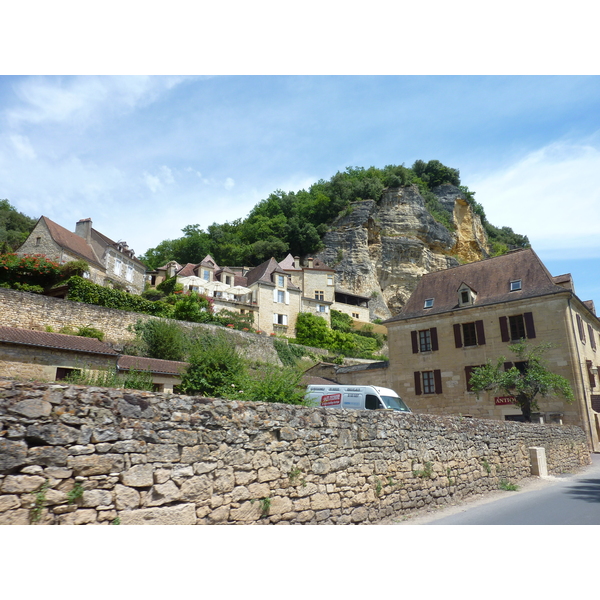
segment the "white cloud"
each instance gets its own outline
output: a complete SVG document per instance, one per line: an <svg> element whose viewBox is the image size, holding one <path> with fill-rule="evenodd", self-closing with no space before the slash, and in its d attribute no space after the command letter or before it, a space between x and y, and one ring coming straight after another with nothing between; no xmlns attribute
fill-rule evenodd
<svg viewBox="0 0 600 600"><path fill-rule="evenodd" d="M28 137L16 134L13 134L8 137L17 153L18 157L23 159L30 160L36 158L36 154L30 142Z"/></svg>
<svg viewBox="0 0 600 600"><path fill-rule="evenodd" d="M235 182L232 178L228 177L225 181L224 186L226 190L230 190L235 186Z"/></svg>
<svg viewBox="0 0 600 600"><path fill-rule="evenodd" d="M497 171L469 179L469 187L476 191L476 198L484 207L488 220L498 227L509 226L516 232L528 236L533 248L565 257L565 253L575 256L600 256L600 219L596 218L600 204L600 188L597 184L597 174L600 170L600 148L595 144L556 142L531 153L510 165Z"/></svg>
<svg viewBox="0 0 600 600"><path fill-rule="evenodd" d="M100 112L117 112L132 109L139 105L143 105L153 102L163 93L183 81L182 77L156 77L150 76L128 77L85 76L77 77L27 78L18 83L13 90L21 103L6 110L5 115L10 125L15 127L22 123L38 124L52 122L83 121Z"/></svg>
<svg viewBox="0 0 600 600"><path fill-rule="evenodd" d="M160 189L162 188L162 184L160 178L152 175L144 171L143 178L146 185L152 193L156 193Z"/></svg>

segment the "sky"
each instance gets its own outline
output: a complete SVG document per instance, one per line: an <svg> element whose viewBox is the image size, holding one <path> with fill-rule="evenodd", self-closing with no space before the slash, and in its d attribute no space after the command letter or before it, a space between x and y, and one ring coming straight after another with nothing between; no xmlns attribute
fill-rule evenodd
<svg viewBox="0 0 600 600"><path fill-rule="evenodd" d="M115 240L124 240L140 255L163 240L180 237L184 226L197 223L204 230L208 225L246 217L253 206L276 190L297 191L350 166L412 165L415 160L437 160L460 171L462 184L474 191L490 222L528 236L532 246L553 275L572 272L578 296L600 302L597 272L600 259L600 185L600 76L225 75L171 76L0 76L0 196L30 217L46 216L72 231L78 219L91 218L96 229Z"/></svg>

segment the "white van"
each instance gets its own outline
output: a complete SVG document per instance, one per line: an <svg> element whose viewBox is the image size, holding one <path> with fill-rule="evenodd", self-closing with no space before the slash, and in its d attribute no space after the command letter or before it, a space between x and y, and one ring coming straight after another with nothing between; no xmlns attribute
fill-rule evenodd
<svg viewBox="0 0 600 600"><path fill-rule="evenodd" d="M363 410L371 410L384 409L405 412L411 412L401 398L391 389L375 386L350 386L333 384L331 385L308 385L306 396L314 406Z"/></svg>

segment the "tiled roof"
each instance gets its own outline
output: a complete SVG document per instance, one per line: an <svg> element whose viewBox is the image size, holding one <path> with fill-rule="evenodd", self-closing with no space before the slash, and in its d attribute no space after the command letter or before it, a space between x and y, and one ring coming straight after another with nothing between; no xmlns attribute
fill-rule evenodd
<svg viewBox="0 0 600 600"><path fill-rule="evenodd" d="M273 257L248 272L247 277L248 286L258 282L273 283L271 279L271 274L275 272L287 276L284 270L277 263Z"/></svg>
<svg viewBox="0 0 600 600"><path fill-rule="evenodd" d="M188 263L183 267L176 273L178 277L185 277L194 276L195 274L195 269L198 265L192 263Z"/></svg>
<svg viewBox="0 0 600 600"><path fill-rule="evenodd" d="M335 272L335 269L332 268L322 261L318 259L314 259L312 268L313 270L326 271Z"/></svg>
<svg viewBox="0 0 600 600"><path fill-rule="evenodd" d="M338 382L332 379L330 379L319 377L304 375L301 380L302 385L338 385Z"/></svg>
<svg viewBox="0 0 600 600"><path fill-rule="evenodd" d="M136 258L132 249L127 252L120 249L120 244L117 242L115 242L106 236L95 229L91 227L91 234L94 242L96 242L101 247L105 250L106 246L111 246L115 250L116 250L128 259L132 261L145 268L146 268L144 264L140 260Z"/></svg>
<svg viewBox="0 0 600 600"><path fill-rule="evenodd" d="M94 338L90 338L64 334L44 332L17 328L0 326L0 342L49 348L61 350L69 350L79 352L116 356L119 354L107 345Z"/></svg>
<svg viewBox="0 0 600 600"><path fill-rule="evenodd" d="M61 226L44 216L41 217L49 231L52 238L59 246L76 254L88 261L103 268L101 263L91 247L85 239Z"/></svg>
<svg viewBox="0 0 600 600"><path fill-rule="evenodd" d="M124 355L119 357L117 364L119 370L129 370L133 369L143 371L149 371L156 374L158 373L178 375L184 372L188 365L188 363L176 361L172 361L134 356Z"/></svg>
<svg viewBox="0 0 600 600"><path fill-rule="evenodd" d="M302 267L296 267L295 264L294 257L290 254L288 254L285 259L278 263L280 267L288 271L302 271Z"/></svg>
<svg viewBox="0 0 600 600"><path fill-rule="evenodd" d="M539 258L532 249L522 249L499 256L424 275L399 315L387 320L384 324L411 318L443 313L458 308L458 290L463 282L478 292L474 306L481 306L566 292L565 288L558 286ZM510 292L510 282L521 280L521 289ZM425 299L433 299L433 306L425 310L424 305Z"/></svg>
<svg viewBox="0 0 600 600"><path fill-rule="evenodd" d="M211 255L207 255L199 264L202 266L218 269L218 266L214 259L213 259Z"/></svg>

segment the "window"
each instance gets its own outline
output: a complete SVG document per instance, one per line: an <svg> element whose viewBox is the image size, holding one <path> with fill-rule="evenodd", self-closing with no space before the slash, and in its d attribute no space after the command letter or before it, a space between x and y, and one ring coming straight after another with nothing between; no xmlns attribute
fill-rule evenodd
<svg viewBox="0 0 600 600"><path fill-rule="evenodd" d="M470 296L468 291L466 290L465 290L461 292L461 302L464 304L468 304L470 300Z"/></svg>
<svg viewBox="0 0 600 600"><path fill-rule="evenodd" d="M56 367L56 375L55 380L58 381L63 380L73 374L78 374L82 371L79 369L70 368L66 368Z"/></svg>
<svg viewBox="0 0 600 600"><path fill-rule="evenodd" d="M133 266L131 265L127 265L126 276L127 281L132 282L133 282L134 270Z"/></svg>
<svg viewBox="0 0 600 600"><path fill-rule="evenodd" d="M442 394L441 370L434 370L432 371L414 372L415 390L416 395L427 394Z"/></svg>
<svg viewBox="0 0 600 600"><path fill-rule="evenodd" d="M321 312L323 313L327 312L326 307L327 306L323 305L318 304L317 307L317 312Z"/></svg>
<svg viewBox="0 0 600 600"><path fill-rule="evenodd" d="M427 298L424 302L424 308L429 308L433 307L434 303L434 299L432 298L428 299Z"/></svg>
<svg viewBox="0 0 600 600"><path fill-rule="evenodd" d="M315 299L320 300L324 300L324 292L322 291L317 291L316 289L315 294Z"/></svg>
<svg viewBox="0 0 600 600"><path fill-rule="evenodd" d="M378 397L370 394L365 394L365 409L370 410L375 410L382 409L381 403Z"/></svg>
<svg viewBox="0 0 600 600"><path fill-rule="evenodd" d="M517 291L522 289L522 281L520 280L513 280L515 281L510 281L510 291Z"/></svg>
<svg viewBox="0 0 600 600"><path fill-rule="evenodd" d="M210 272L207 270L203 270L203 278L205 281L209 281L210 279Z"/></svg>
<svg viewBox="0 0 600 600"><path fill-rule="evenodd" d="M437 328L434 327L426 330L416 331L412 331L411 334L412 349L413 353L433 351L437 351L439 348L438 343Z"/></svg>
<svg viewBox="0 0 600 600"><path fill-rule="evenodd" d="M274 324L279 325L283 325L287 326L288 322L288 316L284 314L274 314L273 317L274 317L273 322Z"/></svg>
<svg viewBox="0 0 600 600"><path fill-rule="evenodd" d="M593 371L593 367L592 362L591 360L586 360L586 366L588 373L590 388L594 388L596 385L595 379L595 375Z"/></svg>
<svg viewBox="0 0 600 600"><path fill-rule="evenodd" d="M327 285L329 286L333 286L334 284L334 279L332 275L328 275L327 278Z"/></svg>
<svg viewBox="0 0 600 600"><path fill-rule="evenodd" d="M355 319L359 319L359 316L361 316L357 313L352 313L352 317Z"/></svg>
<svg viewBox="0 0 600 600"><path fill-rule="evenodd" d="M471 384L470 380L474 370L483 366L485 365L475 365L473 366L466 366L465 368L466 388L467 392L471 392L472 391Z"/></svg>
<svg viewBox="0 0 600 600"><path fill-rule="evenodd" d="M485 336L484 325L482 320L478 320L478 321L460 324L454 324L455 348L479 346L485 345L486 341Z"/></svg>
<svg viewBox="0 0 600 600"><path fill-rule="evenodd" d="M278 275L278 286L281 287L285 287L285 277L282 275Z"/></svg>
<svg viewBox="0 0 600 600"><path fill-rule="evenodd" d="M281 290L278 290L277 293L277 297L276 302L281 303L285 303L285 292Z"/></svg>
<svg viewBox="0 0 600 600"><path fill-rule="evenodd" d="M531 312L520 315L515 315L508 317L500 317L499 319L501 334L501 338L503 342L518 341L522 339L532 339L536 337L533 315Z"/></svg>
<svg viewBox="0 0 600 600"><path fill-rule="evenodd" d="M459 306L473 305L476 299L476 295L474 291L467 285L463 283L458 290L459 294L458 298Z"/></svg>
<svg viewBox="0 0 600 600"><path fill-rule="evenodd" d="M121 259L117 257L115 259L113 267L114 273L120 276L122 267L122 263Z"/></svg>
<svg viewBox="0 0 600 600"><path fill-rule="evenodd" d="M40 246L41 242L41 237L36 237L35 242L35 246Z"/></svg>

